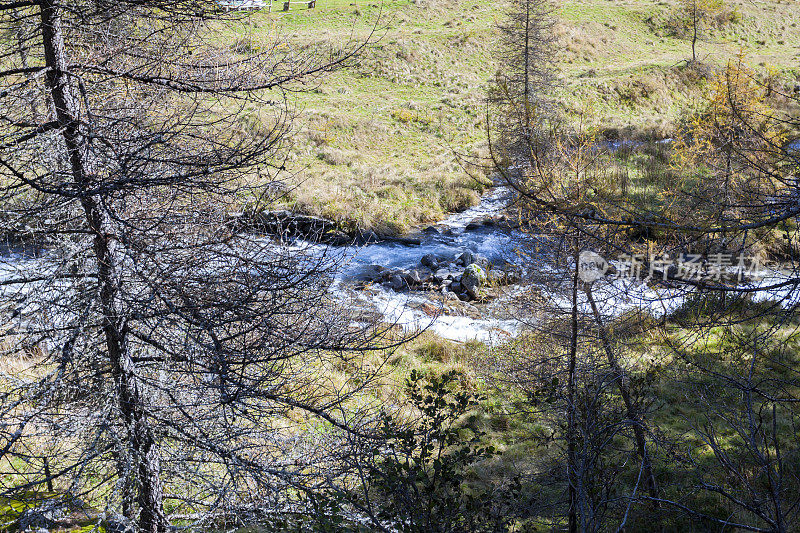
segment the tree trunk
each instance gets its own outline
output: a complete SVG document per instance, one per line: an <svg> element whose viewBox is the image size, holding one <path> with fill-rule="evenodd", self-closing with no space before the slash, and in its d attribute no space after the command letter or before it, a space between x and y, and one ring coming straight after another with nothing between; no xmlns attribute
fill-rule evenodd
<svg viewBox="0 0 800 533"><path fill-rule="evenodd" d="M643 418L634 404L628 387L624 380L624 374L610 343L600 314L590 288L587 284L585 291L598 327L599 335L616 383L625 406L627 416L633 425L634 435L638 454L642 462L643 473L647 483L649 493L652 498L658 498L657 485L652 469L652 462L647 450Z"/></svg>
<svg viewBox="0 0 800 533"><path fill-rule="evenodd" d="M525 29L524 44L525 48L524 53L524 71L523 75L524 87L524 95L525 115L526 121L525 125L526 129L530 127L531 122L530 111L530 82L529 78L530 70L530 28L531 22L530 3L525 3Z"/></svg>
<svg viewBox="0 0 800 533"><path fill-rule="evenodd" d="M577 349L578 325L578 306L579 262L578 247L576 241L574 254L575 264L575 270L573 278L570 341L568 368L567 433L567 451L569 495L569 506L568 517L570 533L578 533L578 521L577 517L578 499L577 489L578 482L576 477L577 469L575 424L575 400Z"/></svg>
<svg viewBox="0 0 800 533"><path fill-rule="evenodd" d="M127 348L125 319L119 308L119 282L110 227L95 198L86 194L80 199L88 227L93 235L93 246L97 264L97 278L99 286L99 303L105 344L111 366L121 413L129 433L129 443L136 465L140 530L147 533L161 533L167 531L167 522L163 512L158 449L147 421L143 399L137 384L134 365ZM79 190L87 190L91 187L92 173L86 153L87 139L80 127L78 107L70 86L59 4L53 0L42 0L40 7L42 37L47 69L47 82L56 116L69 157L72 177Z"/></svg>

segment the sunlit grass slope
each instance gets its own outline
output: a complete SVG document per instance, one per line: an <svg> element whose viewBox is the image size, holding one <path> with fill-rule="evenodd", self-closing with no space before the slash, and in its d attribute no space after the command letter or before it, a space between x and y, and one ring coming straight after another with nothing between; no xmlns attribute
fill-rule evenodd
<svg viewBox="0 0 800 533"><path fill-rule="evenodd" d="M378 18L377 41L350 67L327 77L312 91L298 96L299 121L290 166L298 175L289 201L300 210L333 218L348 226L368 227L390 232L404 231L417 224L432 221L477 202L481 187L460 167L457 154L477 154L486 143L484 95L496 69L497 25L507 4L474 0L320 0L314 10L297 9L287 13L252 13L238 30L240 39L279 31L302 42L342 41L367 37ZM564 0L556 7L559 85L553 92L572 118L584 117L588 124L610 134L669 136L683 111L700 97L706 74L741 51L763 73L778 73L791 81L800 63L800 5L796 2L728 0L734 20L711 33L697 48L702 66L687 66L691 54L690 43L672 30L677 1Z"/></svg>

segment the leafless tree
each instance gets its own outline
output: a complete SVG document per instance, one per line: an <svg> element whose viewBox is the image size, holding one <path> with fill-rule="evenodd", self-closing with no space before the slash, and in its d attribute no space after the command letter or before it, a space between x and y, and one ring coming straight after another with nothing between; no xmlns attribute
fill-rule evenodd
<svg viewBox="0 0 800 533"><path fill-rule="evenodd" d="M381 331L368 320L339 308L329 295L331 262L324 253L289 249L238 228L236 213L255 214L269 206L278 192L284 142L291 125L290 91L300 90L347 61L364 46L364 41L331 46L296 46L277 35L258 43L229 40L237 15L223 12L215 1L145 0L104 1L13 0L0 2L0 202L4 223L16 240L2 258L0 352L4 370L0 384L0 494L11 499L37 499L43 490L67 495L145 532L166 532L171 521L233 523L247 514L294 509L291 504L332 474L343 433L364 431L372 423L364 400L353 400L380 370Z"/></svg>
<svg viewBox="0 0 800 533"><path fill-rule="evenodd" d="M687 30L690 35L692 52L692 63L697 61L696 45L699 39L702 38L707 26L713 21L716 16L722 12L724 4L722 0L683 0L680 7L680 13Z"/></svg>
<svg viewBox="0 0 800 533"><path fill-rule="evenodd" d="M525 232L534 237L522 251L533 287L546 288L547 299L537 294L518 314L535 336L544 339L544 347L519 361L514 372L507 373L523 390L556 380L559 385L550 393L561 400L538 406L532 411L559 429L553 437L563 442L566 474L566 505L564 514L570 531L596 531L605 528L615 503L644 491L655 497L658 491L650 448L651 431L645 415L646 407L633 391L628 369L621 363L625 340L608 334L607 310L625 299L624 289L605 285L599 295L581 274L582 252L590 249L606 256L619 252L626 233L617 226L597 224L592 220L599 215L597 197L603 185L597 174L603 163L602 151L588 130L568 130L555 111L516 115L496 106L494 128L490 136L492 161L504 183L517 193L515 208ZM628 497L610 488L615 486L620 469L609 465L614 461L629 463L625 453L613 457L619 450L612 451L611 443L623 436L630 439L638 467L633 473ZM508 126L509 116L511 121L525 120L524 125ZM627 516L626 510L614 509L619 517ZM516 108L523 109L528 105L520 100Z"/></svg>
<svg viewBox="0 0 800 533"><path fill-rule="evenodd" d="M796 119L774 113L765 105L756 77L738 61L712 82L708 106L686 123L693 124L675 143L639 147L642 174L653 180L668 201L641 202L608 168L619 151L634 150L622 144L611 146L583 127L565 127L553 114L509 128L507 110L495 110L495 129L490 131L494 167L518 196L516 208L524 225L537 237L537 246L528 250L532 272L538 264L547 264L538 283L549 278L553 298L534 301L533 335L552 340L557 317L567 322L562 339L553 339L554 349L542 349L518 361L516 371L504 374L524 387L547 381L548 375L565 376L567 385L562 394L565 424L551 437L565 439L568 501L566 516L571 531L624 526L641 505L653 504L652 516L670 520L657 508L684 511L690 522L763 531L786 531L797 509L797 486L791 465L797 448L786 443L796 424L796 375L789 369L790 349L774 354L775 339L794 339L797 290L796 218L798 213L796 187L797 152L788 147L782 132L796 127ZM623 483L634 490L619 498L628 502L596 525L581 489L577 398L581 396L580 357L575 357L576 338L579 353L600 352L623 407L615 413L626 426L641 468ZM648 415L648 405L659 400L652 389L642 398L633 383L653 375L646 367L626 368L626 330L639 331L661 332L670 356L684 362L686 374L661 377L691 399L686 402L708 413L705 424L692 419L687 426L713 453L714 475L704 475L710 466L686 450L685 435L666 435ZM647 285L608 280L616 274L613 265L593 283L581 284L576 280L582 249L609 258L641 256L640 272L627 272L658 288L645 297ZM738 256L755 256L764 247L783 262L784 273L761 281L731 274ZM634 288L643 304L663 307L660 314L615 317L602 311L629 298ZM657 469L676 468L679 462L693 472L676 482L659 482ZM615 455L611 464L592 463L588 471L597 479L626 463L624 454ZM702 258L689 277L677 259L690 252ZM710 260L715 254L735 259L711 277ZM713 362L703 339L715 347L724 335L726 349ZM696 494L714 494L725 502L717 508ZM521 98L515 108L525 110L527 103ZM590 448L598 455L601 449L595 441ZM656 361L651 370L660 372L661 362ZM674 341L678 329L685 343ZM786 234L783 246L775 234Z"/></svg>
<svg viewBox="0 0 800 533"><path fill-rule="evenodd" d="M501 39L499 44L497 61L499 68L490 92L490 100L494 123L501 122L503 127L495 129L503 136L495 145L502 145L505 155L512 158L520 151L524 152L550 111L549 90L554 85L553 64L554 40L552 30L555 21L553 4L548 0L515 0L509 7L505 18L499 25Z"/></svg>

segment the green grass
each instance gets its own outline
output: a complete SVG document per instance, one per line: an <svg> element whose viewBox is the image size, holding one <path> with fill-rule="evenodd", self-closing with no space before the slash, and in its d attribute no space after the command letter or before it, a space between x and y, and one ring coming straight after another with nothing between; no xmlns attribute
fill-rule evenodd
<svg viewBox="0 0 800 533"><path fill-rule="evenodd" d="M390 233L402 232L419 223L438 221L448 212L462 210L477 202L483 186L466 175L455 153L475 154L483 140L482 101L491 72L491 47L485 30L492 25L493 13L484 4L466 23L461 16L466 5L457 9L425 8L402 2L375 4L336 1L320 3L316 9L281 15L261 13L251 15L244 27L257 38L260 31L269 32L277 23L287 35L303 42L331 41L338 43L351 37L365 39L381 11L380 40L347 69L330 75L315 89L298 97L297 143L290 156L292 169L298 172L290 202L300 210L332 218L349 227L367 227Z"/></svg>
<svg viewBox="0 0 800 533"><path fill-rule="evenodd" d="M278 31L303 43L340 42L367 37L379 15L378 42L348 68L328 76L313 91L297 96L300 113L290 167L296 174L289 203L300 210L333 218L347 227L365 227L399 233L419 224L434 221L477 202L481 188L462 168L456 154L476 155L485 150L484 102L488 85L498 66L494 61L498 35L495 24L503 18L505 4L467 0L371 0L320 0L316 9L277 13L253 13L233 32L238 39L251 34L256 41ZM601 132L669 136L682 112L700 98L704 78L685 64L691 50L687 40L671 34L666 25L675 9L677 1L564 0L557 11L558 85L555 93L570 118L581 116ZM714 31L707 42L699 43L699 57L706 65L722 65L740 50L762 71L772 68L791 78L796 74L800 37L800 7L794 2L729 0L727 4L741 13L741 22Z"/></svg>
<svg viewBox="0 0 800 533"><path fill-rule="evenodd" d="M707 335L697 335L691 330L681 327L679 318L694 321L719 310L715 304L702 306L690 301L665 329L665 337L656 334L651 321L632 327L609 328L620 345L634 387L644 387L648 396L656 399L648 416L648 423L657 430L661 442L675 443L667 457L656 446L656 471L666 496L676 496L672 491L688 487L687 473L701 468L720 479L724 477L715 458L696 432L712 414L694 392L701 389L720 403L730 397L730 410L741 406L741 398L726 388L724 383L707 379L690 383L684 378L691 369L681 360L674 357L664 343L665 338L684 339L691 360L710 365L715 370L736 374L737 369L746 370L750 362L735 355L748 351L738 341L753 332L774 326L768 318L758 319L758 312L765 312L770 308L765 304L734 307L732 318L753 318L750 322L726 328L718 326ZM548 471L559 457L561 443L548 439L554 429L558 431L558 412L551 412L551 416L539 416L536 409L549 404L531 405L531 397L509 380L506 372L500 386L495 387L487 377L493 358L516 369L510 350L519 350L518 356L526 352L534 358L542 355L536 337L520 338L516 343L492 349L479 343L460 344L444 340L426 332L402 346L388 363L382 385L372 392L385 403L395 405L405 402L403 383L412 369L437 374L458 370L460 385L484 397L479 406L465 417L464 424L485 431L486 442L502 452L500 456L470 467L469 484L483 490L502 480L511 480L518 474L533 475ZM800 338L796 319L762 341L762 349L772 360L756 367L757 375L796 384ZM618 482L622 492L635 475L635 463L623 463L623 458L631 456L630 440L618 436L609 457L620 462ZM522 487L521 500L533 499L558 500L558 482L544 487L537 485L534 477ZM691 493L691 503L712 514L726 516L732 510L722 502L699 493ZM0 500L0 524L12 523L26 507L25 503ZM717 420L720 441L734 456L742 448L737 436ZM690 451L694 454L695 470L672 459ZM631 531L645 531L644 518L636 514L632 516ZM620 404L616 391L611 387L605 401L609 405ZM797 456L796 440L784 444L783 453ZM299 419L297 430L325 431L323 427L309 426ZM546 525L549 517L532 517L527 525L540 521ZM689 524L676 521L674 530L688 530ZM792 436L791 430L780 420L782 434ZM332 370L321 366L318 370L330 372L332 381L339 379ZM346 379L347 369L343 367L337 371ZM88 526L78 531L91 531Z"/></svg>
<svg viewBox="0 0 800 533"><path fill-rule="evenodd" d="M724 318L745 322L707 330L681 326L682 319L720 318L720 306L712 302L704 308L691 300L662 330L652 324L637 331L612 327L619 355L623 355L629 378L629 385L646 399L648 424L657 436L651 446L656 474L664 498L678 500L709 515L734 518L741 523L759 524L758 520L714 494L693 489L701 476L734 490L741 490L703 439L703 432L711 422L716 430L715 438L730 459L749 475L755 476L756 469L740 435L725 417L730 415L736 423L746 420L741 392L723 380L713 377L713 371L734 377L746 376L751 369L748 353L754 339L758 339L761 354L752 368L757 383L766 390L773 384L789 397L796 397L799 382L796 370L800 357L800 335L797 319L778 327L766 304L743 304L730 307ZM484 388L489 394L475 418L488 429L488 437L503 454L498 461L477 469L487 485L516 471L531 478L548 471L560 448L543 437L559 430L560 417L556 406L551 406L549 416L536 414L539 407L548 410L546 401L536 406L504 371L493 388ZM624 462L633 454L630 439L617 436L606 452L609 463L616 467L615 487L623 495L636 478L636 465ZM792 464L799 452L791 417L798 412L788 401L778 407L777 427L786 464ZM518 363L527 351L533 360L552 353L537 348L537 342L547 334L539 333L494 350L493 359ZM668 508L658 523L667 531L702 531L702 527ZM649 510L643 506L633 511L629 525L631 531L648 531ZM616 389L609 387L602 409L613 410L620 402ZM485 347L478 355L479 380L488 373L485 356L490 352ZM685 358L677 357L665 340L679 341L685 350ZM770 401L756 398L756 410L765 406L769 414ZM541 496L536 485L526 485L525 491ZM787 481L791 491L798 490L793 481ZM524 385L529 390L537 384L529 382ZM708 373L698 372L699 367L708 368Z"/></svg>

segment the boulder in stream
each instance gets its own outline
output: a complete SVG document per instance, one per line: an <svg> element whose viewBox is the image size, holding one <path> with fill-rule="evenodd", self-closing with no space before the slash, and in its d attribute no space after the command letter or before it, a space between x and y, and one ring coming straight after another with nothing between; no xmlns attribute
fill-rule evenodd
<svg viewBox="0 0 800 533"><path fill-rule="evenodd" d="M483 217L479 217L474 219L467 224L465 228L468 231L472 231L480 228L486 226L491 226L495 224L494 219L490 216L485 216Z"/></svg>
<svg viewBox="0 0 800 533"><path fill-rule="evenodd" d="M373 264L366 267L360 275L355 278L359 281L364 281L373 282L378 281L382 279L386 270L382 265Z"/></svg>
<svg viewBox="0 0 800 533"><path fill-rule="evenodd" d="M393 290L397 291L401 291L407 288L408 285L401 275L397 274L393 274L389 279L389 285Z"/></svg>
<svg viewBox="0 0 800 533"><path fill-rule="evenodd" d="M481 266L473 262L472 264L468 265L462 276L461 284L468 295L474 299L478 297L478 290L481 286L486 285L487 277L485 272Z"/></svg>
<svg viewBox="0 0 800 533"><path fill-rule="evenodd" d="M409 270L405 270L399 269L392 271L392 274L400 277L404 282L408 288L420 288L432 279L432 271L426 267L419 267Z"/></svg>
<svg viewBox="0 0 800 533"><path fill-rule="evenodd" d="M463 266L467 266L475 262L475 254L469 250L467 250L462 253L456 258L456 264Z"/></svg>
<svg viewBox="0 0 800 533"><path fill-rule="evenodd" d="M420 267L422 268L415 269L415 271L420 283L427 283L431 281L433 274L432 269L425 267Z"/></svg>
<svg viewBox="0 0 800 533"><path fill-rule="evenodd" d="M346 233L342 231L338 230L330 230L323 234L320 238L320 242L334 246L345 246L349 245L353 243L353 239Z"/></svg>
<svg viewBox="0 0 800 533"><path fill-rule="evenodd" d="M439 259L433 254L427 254L422 257L420 262L423 266L427 267L433 270L436 270L439 264Z"/></svg>
<svg viewBox="0 0 800 533"><path fill-rule="evenodd" d="M442 234L444 230L443 229L439 227L434 225L435 226L430 226L425 228L423 231L424 234L433 235L438 235Z"/></svg>
<svg viewBox="0 0 800 533"><path fill-rule="evenodd" d="M441 282L443 282L446 280L451 280L455 277L455 273L448 268L446 266L435 271L434 277Z"/></svg>
<svg viewBox="0 0 800 533"><path fill-rule="evenodd" d="M360 245L364 245L377 243L381 242L381 238L375 231L369 230L358 230L355 235L353 240L353 244Z"/></svg>

